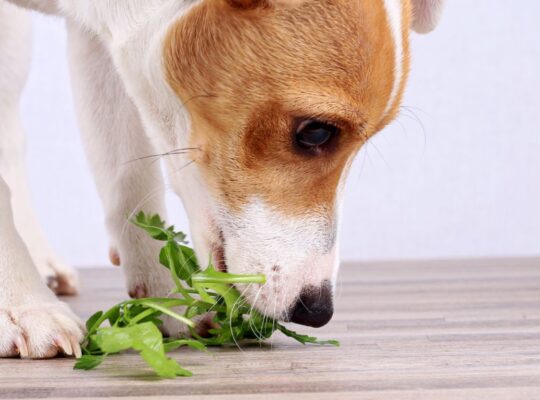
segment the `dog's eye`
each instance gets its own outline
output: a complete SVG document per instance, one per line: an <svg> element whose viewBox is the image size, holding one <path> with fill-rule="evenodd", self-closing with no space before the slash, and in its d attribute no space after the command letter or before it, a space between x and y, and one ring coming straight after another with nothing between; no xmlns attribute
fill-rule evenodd
<svg viewBox="0 0 540 400"><path fill-rule="evenodd" d="M311 119L306 120L301 120L297 125L295 135L295 141L298 148L317 154L321 152L325 146L330 143L335 136L339 133L339 128L334 125L324 122Z"/></svg>

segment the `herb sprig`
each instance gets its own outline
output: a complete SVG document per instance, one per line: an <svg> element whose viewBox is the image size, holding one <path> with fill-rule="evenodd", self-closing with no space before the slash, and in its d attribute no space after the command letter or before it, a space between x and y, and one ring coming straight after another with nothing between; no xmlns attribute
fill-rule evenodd
<svg viewBox="0 0 540 400"><path fill-rule="evenodd" d="M277 330L303 344L314 344L340 346L337 340L320 341L314 337L299 334L288 329L277 321L264 316L250 306L233 284L266 284L265 275L238 275L217 271L211 263L201 271L193 249L187 246L186 235L165 224L158 215L149 216L141 212L131 221L146 232L154 239L165 243L159 254L159 262L170 271L175 287L168 297L130 300L117 304L106 312L100 311L91 316L86 323L87 333L82 346L83 357L75 364L75 369L90 370L98 367L107 356L130 350L137 351L145 361L160 377L169 378L193 375L166 354L184 345L202 351L208 351L207 346L236 345L242 341L251 340L265 341ZM178 339L164 338L159 328L162 316L173 318L186 325L188 334ZM212 314L212 328L204 338L196 332L196 318ZM184 313L177 312L180 307Z"/></svg>

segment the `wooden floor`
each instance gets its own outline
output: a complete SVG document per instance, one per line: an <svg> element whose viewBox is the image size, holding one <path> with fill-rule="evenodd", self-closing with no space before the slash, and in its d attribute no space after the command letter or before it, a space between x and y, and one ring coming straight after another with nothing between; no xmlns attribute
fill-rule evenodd
<svg viewBox="0 0 540 400"><path fill-rule="evenodd" d="M540 399L540 259L517 260L364 264L344 266L340 277L336 315L330 325L316 332L319 337L340 339L342 348L304 347L279 335L268 346L218 350L211 356L188 350L177 351L173 356L194 372L194 377L160 381L152 375L135 354L115 357L98 370L86 373L72 370L73 360L61 359L40 361L0 360L0 398L126 398L130 397L167 398L264 399L393 399L406 400L430 399L441 400L456 399L525 400ZM111 305L124 297L120 271L111 269L83 271L84 289L82 295L68 301L79 314L86 317L94 311Z"/></svg>

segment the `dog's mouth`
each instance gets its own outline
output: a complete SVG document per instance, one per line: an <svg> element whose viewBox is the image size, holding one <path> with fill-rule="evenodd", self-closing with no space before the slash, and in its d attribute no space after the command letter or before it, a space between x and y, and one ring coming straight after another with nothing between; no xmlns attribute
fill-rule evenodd
<svg viewBox="0 0 540 400"><path fill-rule="evenodd" d="M240 291L243 298L253 310L256 310L267 318L272 318L281 321L289 321L289 311L284 311L274 315L267 315L268 307L265 306L265 302L270 301L269 297L272 297L267 293L261 290L262 288L260 284L253 284L233 285L236 289ZM211 260L215 269L222 272L230 272L225 250L227 245L226 240L221 229L217 228L210 246L211 252ZM212 318L207 318L202 321L199 328L202 332L207 333L208 329L212 329L213 325L209 322ZM276 275L280 273L281 268L275 266L270 273L270 277L273 278L271 284L275 285L278 280Z"/></svg>
<svg viewBox="0 0 540 400"><path fill-rule="evenodd" d="M218 241L211 246L212 250L212 259L215 269L222 272L227 272L228 270L225 257L225 242L223 232L219 229L218 237Z"/></svg>
<svg viewBox="0 0 540 400"><path fill-rule="evenodd" d="M227 272L228 270L226 262L224 256L225 252L224 250L224 246L215 246L213 251L212 254L214 266L216 270L223 272Z"/></svg>

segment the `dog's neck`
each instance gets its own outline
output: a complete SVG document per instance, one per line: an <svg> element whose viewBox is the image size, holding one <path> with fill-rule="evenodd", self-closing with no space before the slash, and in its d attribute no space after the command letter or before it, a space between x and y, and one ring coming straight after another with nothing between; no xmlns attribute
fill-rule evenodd
<svg viewBox="0 0 540 400"><path fill-rule="evenodd" d="M122 42L139 33L155 23L167 24L168 20L185 10L199 0L110 0L88 1L58 0L60 7L64 14L92 31L107 43L115 43Z"/></svg>

